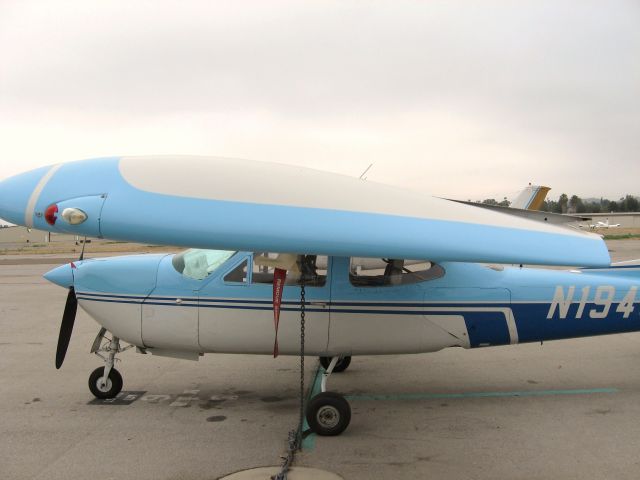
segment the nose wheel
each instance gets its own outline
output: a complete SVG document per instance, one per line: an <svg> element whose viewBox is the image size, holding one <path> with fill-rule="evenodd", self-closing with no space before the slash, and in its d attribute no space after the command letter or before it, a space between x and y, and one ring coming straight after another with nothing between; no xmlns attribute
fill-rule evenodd
<svg viewBox="0 0 640 480"><path fill-rule="evenodd" d="M351 357L339 357L320 357L320 362L325 369L321 383L321 392L312 398L306 408L306 418L310 429L315 433L322 436L335 436L341 434L349 425L351 418L351 409L347 400L339 393L327 391L327 383L328 379L333 372L340 372L345 370L349 365ZM339 365L342 369L337 369Z"/></svg>
<svg viewBox="0 0 640 480"><path fill-rule="evenodd" d="M121 375L114 367L116 359L116 355L132 347L131 345L121 348L119 338L114 335L111 339L106 336L106 329L102 328L99 332L95 339L90 352L94 353L104 361L104 367L100 367L94 370L90 375L88 383L91 392L97 399L109 399L114 398L121 392L123 385L123 380Z"/></svg>
<svg viewBox="0 0 640 480"><path fill-rule="evenodd" d="M88 385L91 392L97 399L108 399L115 398L122 389L123 385L123 380L121 375L115 368L111 368L106 379L104 375L105 369L104 367L99 367L92 372L89 378Z"/></svg>

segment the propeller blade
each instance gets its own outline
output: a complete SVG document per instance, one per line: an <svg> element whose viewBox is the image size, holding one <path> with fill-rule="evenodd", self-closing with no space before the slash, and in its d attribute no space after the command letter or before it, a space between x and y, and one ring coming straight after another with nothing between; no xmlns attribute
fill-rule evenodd
<svg viewBox="0 0 640 480"><path fill-rule="evenodd" d="M57 369L60 368L65 358L75 320L77 309L77 300L74 288L70 287L62 319L58 341L55 364Z"/></svg>

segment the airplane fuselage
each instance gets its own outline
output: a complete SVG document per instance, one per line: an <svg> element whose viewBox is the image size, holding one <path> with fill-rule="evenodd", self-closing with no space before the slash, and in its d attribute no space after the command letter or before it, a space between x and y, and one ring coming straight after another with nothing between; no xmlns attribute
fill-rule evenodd
<svg viewBox="0 0 640 480"><path fill-rule="evenodd" d="M325 284L306 286L306 350L309 355L334 356L431 352L453 346L472 348L634 331L640 330L640 310L637 297L640 267L617 267L566 271L510 267L492 267L478 264L443 263L441 276L405 285L358 286L352 283L349 258L329 257ZM122 339L152 353L189 357L208 352L272 354L274 332L271 284L252 282L251 275L242 283L226 281L230 272L242 265L251 265L252 253L238 251L210 276L201 280L189 278L175 270L172 264L173 255L123 257L79 262L74 270L74 283L79 304L100 324ZM299 353L300 286L288 285L284 289L279 338L280 354Z"/></svg>

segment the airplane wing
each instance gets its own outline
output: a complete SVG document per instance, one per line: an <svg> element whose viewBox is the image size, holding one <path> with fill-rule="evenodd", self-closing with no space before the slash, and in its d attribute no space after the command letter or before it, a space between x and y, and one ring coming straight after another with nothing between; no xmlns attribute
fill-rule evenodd
<svg viewBox="0 0 640 480"><path fill-rule="evenodd" d="M0 182L0 216L12 222L40 229L152 244L257 251L308 253L343 256L426 259L436 261L451 261L553 265L608 266L611 258L600 236L433 197L421 193L317 170L285 165L215 157L149 156L145 157L118 157L79 161L42 168Z"/></svg>

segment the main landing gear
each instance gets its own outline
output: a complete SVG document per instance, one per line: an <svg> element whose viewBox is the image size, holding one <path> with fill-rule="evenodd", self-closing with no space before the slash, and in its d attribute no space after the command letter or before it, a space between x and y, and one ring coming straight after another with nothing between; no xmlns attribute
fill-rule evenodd
<svg viewBox="0 0 640 480"><path fill-rule="evenodd" d="M321 383L321 392L311 399L306 409L306 418L310 428L314 432L319 435L326 436L333 436L341 434L349 425L351 418L351 409L349 403L341 394L327 391L327 381L330 375L334 372L343 372L349 365L351 360L351 356L341 357L320 357L320 362L325 369Z"/></svg>
<svg viewBox="0 0 640 480"><path fill-rule="evenodd" d="M349 366L351 362L351 356L338 357L337 363L335 365L332 372L335 373L339 373L345 371ZM319 357L320 362L325 371L329 369L330 364L334 357Z"/></svg>
<svg viewBox="0 0 640 480"><path fill-rule="evenodd" d="M132 345L121 348L119 338L114 336L110 339L105 336L107 329L101 328L94 342L90 353L94 353L104 361L105 365L96 369L91 373L88 383L91 392L97 399L108 399L115 398L122 389L123 385L123 380L121 374L113 367L116 360L116 355L133 347Z"/></svg>

